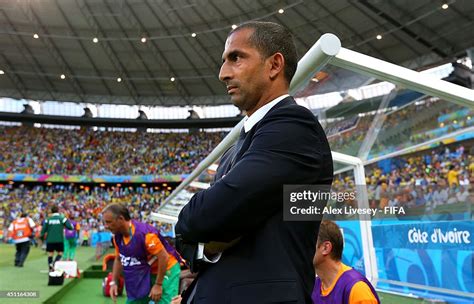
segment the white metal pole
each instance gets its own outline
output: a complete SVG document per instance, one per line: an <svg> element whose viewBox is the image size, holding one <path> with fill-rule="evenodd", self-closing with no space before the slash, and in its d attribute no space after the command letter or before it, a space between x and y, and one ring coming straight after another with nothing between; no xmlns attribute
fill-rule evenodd
<svg viewBox="0 0 474 304"><path fill-rule="evenodd" d="M437 79L432 76L424 74L369 56L345 48L341 48L337 55L329 62L333 65L383 80L388 81L406 88L414 90L431 96L435 96L463 106L474 107L474 90L473 90L441 80Z"/></svg>
<svg viewBox="0 0 474 304"><path fill-rule="evenodd" d="M372 227L372 223L371 219L367 215L367 218L361 218L360 223L361 239L363 251L365 269L366 275L373 285L376 286L378 281L378 269L374 246L373 243ZM364 208L369 208L368 196L367 191L365 177L365 172L363 164L361 160L354 168L354 174L356 187L358 187L361 192L358 196L358 206Z"/></svg>
<svg viewBox="0 0 474 304"><path fill-rule="evenodd" d="M197 177L205 170L210 166L236 141L239 135L241 129L243 125L244 120L241 120L231 131L205 159L198 164L198 165L190 174L168 197L158 209L158 211L164 207L168 203L174 199L176 195L186 187Z"/></svg>
<svg viewBox="0 0 474 304"><path fill-rule="evenodd" d="M337 55L341 48L341 43L338 37L333 34L327 33L320 37L320 38L302 58L298 63L298 67L290 85L290 94L294 94L301 88L305 86L315 75L321 69Z"/></svg>
<svg viewBox="0 0 474 304"><path fill-rule="evenodd" d="M361 243L362 241L363 254L366 277L370 280L373 285L376 286L378 279L378 268L373 243L373 239L371 227L371 221L369 216L360 218ZM366 185L364 165L361 159L353 156L347 155L333 151L332 153L333 161L349 165L353 167L354 172L354 176L357 194L356 195L359 208L369 208Z"/></svg>

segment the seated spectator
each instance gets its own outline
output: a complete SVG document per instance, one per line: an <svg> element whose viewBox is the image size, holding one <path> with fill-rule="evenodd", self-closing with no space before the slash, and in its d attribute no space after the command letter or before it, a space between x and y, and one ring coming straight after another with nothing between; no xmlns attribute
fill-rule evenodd
<svg viewBox="0 0 474 304"><path fill-rule="evenodd" d="M439 186L439 190L437 191L435 191L434 198L436 206L446 204L448 200L449 196L448 187L446 184L442 185Z"/></svg>
<svg viewBox="0 0 474 304"><path fill-rule="evenodd" d="M430 207L433 202L433 186L429 186L427 189L427 192L424 193L424 197L425 203L427 207L427 209L429 205Z"/></svg>
<svg viewBox="0 0 474 304"><path fill-rule="evenodd" d="M470 187L470 181L467 173L464 173L459 179L459 185L469 189Z"/></svg>
<svg viewBox="0 0 474 304"><path fill-rule="evenodd" d="M467 187L461 186L460 191L459 190L456 194L456 201L460 203L467 203L470 195Z"/></svg>

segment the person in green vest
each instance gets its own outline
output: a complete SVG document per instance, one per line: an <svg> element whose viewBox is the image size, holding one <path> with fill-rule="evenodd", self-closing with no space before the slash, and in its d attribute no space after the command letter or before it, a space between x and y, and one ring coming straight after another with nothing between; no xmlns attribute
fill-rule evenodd
<svg viewBox="0 0 474 304"><path fill-rule="evenodd" d="M75 220L73 220L69 219L69 221L72 225L74 228L74 230L65 229L64 252L64 254L63 259L67 261L73 261L75 258L76 249L77 245L78 238L80 231L80 227L79 223Z"/></svg>
<svg viewBox="0 0 474 304"><path fill-rule="evenodd" d="M61 260L64 249L64 227L73 231L74 227L72 225L64 215L59 213L57 206L53 206L51 209L52 214L45 220L40 236L43 241L46 240L46 249L48 256L48 263L50 271L54 271L54 263ZM56 256L53 263L54 251L58 252Z"/></svg>
<svg viewBox="0 0 474 304"><path fill-rule="evenodd" d="M81 246L89 246L89 234L90 234L88 229L84 229L83 233L83 237Z"/></svg>

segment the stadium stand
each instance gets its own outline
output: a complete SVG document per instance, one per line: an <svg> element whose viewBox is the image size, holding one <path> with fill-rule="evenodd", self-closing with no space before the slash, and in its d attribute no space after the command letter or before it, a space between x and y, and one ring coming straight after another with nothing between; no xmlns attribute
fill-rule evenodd
<svg viewBox="0 0 474 304"><path fill-rule="evenodd" d="M0 172L11 173L85 175L93 174L112 175L156 175L189 173L222 139L225 134L218 132L202 132L194 134L180 133L147 133L113 132L86 130L74 130L20 127L0 127Z"/></svg>
<svg viewBox="0 0 474 304"><path fill-rule="evenodd" d="M401 98L396 97L392 100L403 100L403 102L394 102L402 108L387 107L384 111L386 115L379 133L370 152L369 159L415 145L474 125L474 109L460 106L447 101L429 97L420 98L420 94L411 94L401 91ZM376 110L365 112L327 124L325 129L331 148L335 151L352 155L357 155L364 139L377 114ZM415 99L408 100L407 95ZM372 107L363 110L376 109Z"/></svg>
<svg viewBox="0 0 474 304"><path fill-rule="evenodd" d="M443 213L448 209L453 216L456 212L462 220L465 214L469 217L469 206L473 201L472 193L474 180L474 158L473 154L474 140L445 146L388 159L366 167L366 181L370 207L381 209L387 206L405 207L408 212L406 216L419 216ZM352 176L344 173L336 176L333 186L335 191L351 189L355 189Z"/></svg>
<svg viewBox="0 0 474 304"><path fill-rule="evenodd" d="M96 232L105 231L101 218L101 209L110 203L123 203L128 205L131 215L135 219L155 224L159 227L163 224L150 221L149 216L152 210L156 210L164 199L170 194L170 190L160 188L156 186L144 187L113 187L62 185L38 185L34 186L22 184L1 184L0 191L0 197L3 223L6 230L11 221L17 217L21 212L25 212L38 224L42 223L51 206L55 205L59 207L61 212L73 219L77 219L81 226L81 235L78 243L82 243L84 231L91 235ZM171 226L164 223L162 229L165 235L170 235Z"/></svg>

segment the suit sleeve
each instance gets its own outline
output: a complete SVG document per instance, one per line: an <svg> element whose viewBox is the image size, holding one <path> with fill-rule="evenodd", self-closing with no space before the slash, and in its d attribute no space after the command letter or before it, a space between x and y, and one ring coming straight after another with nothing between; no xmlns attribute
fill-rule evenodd
<svg viewBox="0 0 474 304"><path fill-rule="evenodd" d="M283 208L283 184L306 184L318 174L318 169L321 165L321 133L317 131L315 127L316 123L311 113L296 111L292 114L279 109L270 117L263 120L253 136L251 145L242 157L228 173L209 188L195 194L180 213L178 222L176 226L176 232L182 236L183 240L198 242L221 241L227 242L253 230ZM276 200L269 200L268 197L277 197L274 193L281 193Z"/></svg>

